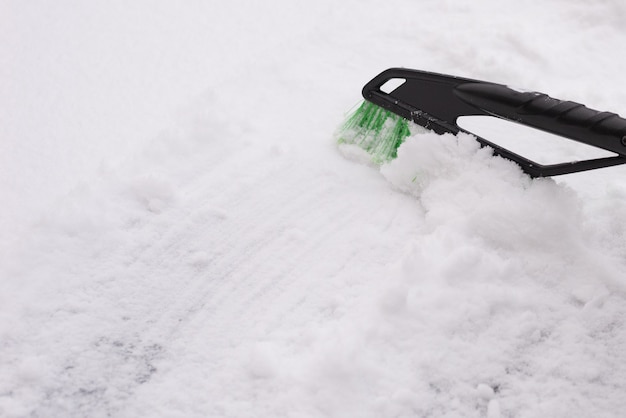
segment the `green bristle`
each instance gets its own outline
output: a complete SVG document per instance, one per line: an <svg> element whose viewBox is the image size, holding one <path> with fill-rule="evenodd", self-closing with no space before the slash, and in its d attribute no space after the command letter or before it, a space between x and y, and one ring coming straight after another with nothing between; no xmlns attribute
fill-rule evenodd
<svg viewBox="0 0 626 418"><path fill-rule="evenodd" d="M350 115L340 130L338 140L339 144L355 144L371 154L373 162L380 164L389 161L397 156L397 149L410 134L409 121L391 112L368 101L364 101L354 113Z"/></svg>

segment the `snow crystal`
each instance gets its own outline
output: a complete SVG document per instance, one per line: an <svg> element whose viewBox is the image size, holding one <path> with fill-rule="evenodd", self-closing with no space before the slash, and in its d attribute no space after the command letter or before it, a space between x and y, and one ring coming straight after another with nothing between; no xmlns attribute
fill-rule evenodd
<svg viewBox="0 0 626 418"><path fill-rule="evenodd" d="M499 400L493 399L489 401L488 405L487 414L487 418L500 418L501 415L500 410L500 405L498 401Z"/></svg>
<svg viewBox="0 0 626 418"><path fill-rule="evenodd" d="M257 343L250 353L247 366L248 371L253 378L258 379L267 379L273 377L279 369L276 357L276 350L268 343Z"/></svg>
<svg viewBox="0 0 626 418"><path fill-rule="evenodd" d="M143 205L148 211L155 213L160 213L174 200L175 196L174 190L171 184L165 179L150 175L137 178L133 180L129 187L130 191L135 199Z"/></svg>
<svg viewBox="0 0 626 418"><path fill-rule="evenodd" d="M494 391L492 387L486 384L482 383L476 387L476 389L479 397L483 399L488 400L492 399L494 395Z"/></svg>

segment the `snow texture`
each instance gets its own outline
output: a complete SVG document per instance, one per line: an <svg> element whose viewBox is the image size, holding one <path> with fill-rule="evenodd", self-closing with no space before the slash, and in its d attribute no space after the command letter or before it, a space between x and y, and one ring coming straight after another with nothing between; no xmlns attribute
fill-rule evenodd
<svg viewBox="0 0 626 418"><path fill-rule="evenodd" d="M514 163L493 156L469 135L438 135L417 130L398 150L398 158L379 168L370 165L352 148L337 150L332 133L358 100L362 85L386 67L404 66L515 85L587 104L593 108L626 114L623 80L626 6L621 1L477 2L422 0L261 3L243 0L227 2L97 1L80 3L64 0L55 3L0 1L0 185L4 197L0 217L0 417L622 417L626 408L626 174L623 166L551 179L529 180ZM545 158L586 157L585 151L528 142L525 146Z"/></svg>

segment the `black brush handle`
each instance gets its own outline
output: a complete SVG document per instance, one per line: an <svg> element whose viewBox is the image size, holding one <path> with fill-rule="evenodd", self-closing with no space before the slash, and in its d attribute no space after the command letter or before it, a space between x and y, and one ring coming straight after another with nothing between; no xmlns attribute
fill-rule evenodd
<svg viewBox="0 0 626 418"><path fill-rule="evenodd" d="M489 115L516 122L616 153L617 156L547 165L542 165L476 135L477 141L483 146L491 147L495 154L518 163L524 171L533 177L541 177L573 173L600 168L626 164L626 120L613 113L596 111L576 102L558 100L541 93L515 90L504 85L471 79L423 71L401 68L391 68L382 72L365 85L362 92L365 99L390 111L438 133L450 133L467 132L457 125L457 120L460 116ZM388 93L381 89L387 82L394 79L401 81L400 85Z"/></svg>
<svg viewBox="0 0 626 418"><path fill-rule="evenodd" d="M575 102L556 99L542 93L532 92L521 92L503 85L479 82L458 84L454 90L455 95L465 102L490 114L572 139L584 143L605 149L626 156L626 120L614 113L597 111Z"/></svg>

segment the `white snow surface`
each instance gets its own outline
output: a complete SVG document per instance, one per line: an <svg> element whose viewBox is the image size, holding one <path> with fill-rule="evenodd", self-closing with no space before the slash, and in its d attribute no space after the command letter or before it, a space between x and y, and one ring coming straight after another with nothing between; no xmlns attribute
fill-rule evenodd
<svg viewBox="0 0 626 418"><path fill-rule="evenodd" d="M379 168L363 163L355 152L337 150L333 133L349 109L357 103L362 85L386 67L402 66L495 81L585 103L593 108L625 114L626 6L621 0L583 1L469 2L450 0L221 2L110 1L0 2L0 237L0 417L622 417L626 404L626 169L614 168L550 179L529 180L516 165L480 149L472 137L416 132L399 149L398 158Z"/></svg>

